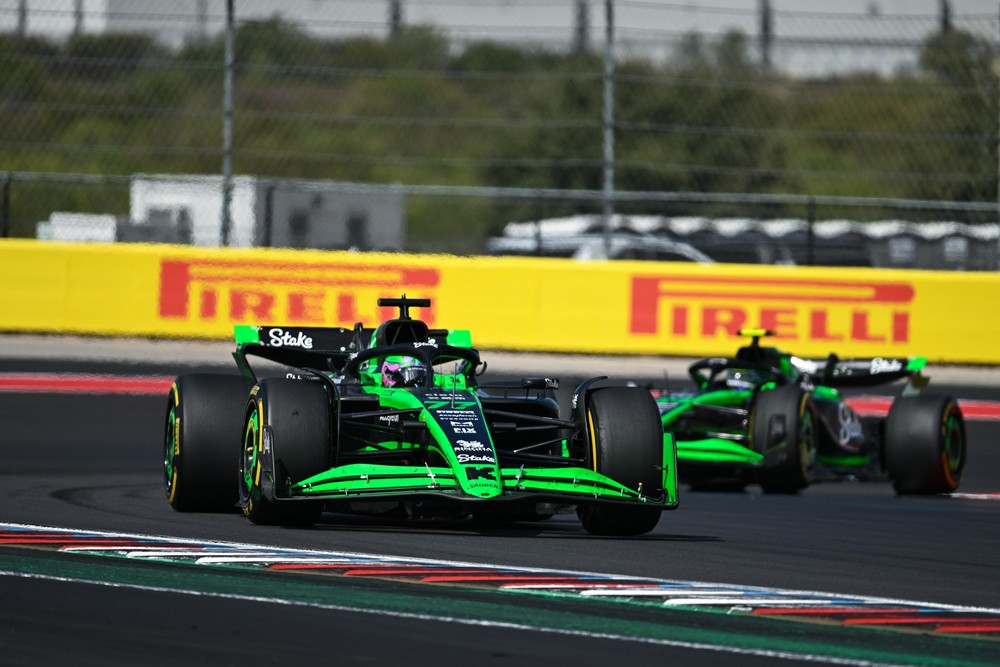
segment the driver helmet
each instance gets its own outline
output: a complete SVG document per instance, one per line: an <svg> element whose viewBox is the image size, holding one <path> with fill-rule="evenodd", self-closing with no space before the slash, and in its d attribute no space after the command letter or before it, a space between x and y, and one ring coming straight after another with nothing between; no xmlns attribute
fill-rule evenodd
<svg viewBox="0 0 1000 667"><path fill-rule="evenodd" d="M384 359L381 368L382 383L384 387L414 387L423 385L427 374L427 369L423 362L418 359L407 356L395 356Z"/></svg>

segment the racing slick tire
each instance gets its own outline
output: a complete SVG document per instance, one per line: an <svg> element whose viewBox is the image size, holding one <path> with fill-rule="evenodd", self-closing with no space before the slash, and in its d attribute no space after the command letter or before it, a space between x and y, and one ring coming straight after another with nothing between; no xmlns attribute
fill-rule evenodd
<svg viewBox="0 0 1000 667"><path fill-rule="evenodd" d="M239 375L209 374L191 374L177 377L170 390L167 403L164 445L164 479L166 496L169 504L177 511L218 512L236 509L238 497L233 481L233 457L238 450L243 409L253 384L252 380Z"/></svg>
<svg viewBox="0 0 1000 667"><path fill-rule="evenodd" d="M901 396L891 407L886 420L884 463L897 494L927 494L950 493L958 488L965 465L967 452L964 420L957 401L951 396L929 395Z"/></svg>
<svg viewBox="0 0 1000 667"><path fill-rule="evenodd" d="M606 387L594 390L590 395L586 412L591 448L587 455L588 466L594 470L629 487L641 488L644 495L655 496L662 492L663 436L662 424L655 400L648 391L632 387ZM587 533L598 535L621 536L639 535L652 531L658 522L663 509L658 506L595 504L581 504L577 513Z"/></svg>
<svg viewBox="0 0 1000 667"><path fill-rule="evenodd" d="M287 494L288 480L299 481L324 471L330 467L331 419L329 399L323 386L316 382L279 378L260 380L246 407L244 422L244 439L239 468L239 505L252 523L265 525L310 526L318 521L323 511L323 503L318 501L277 499Z"/></svg>
<svg viewBox="0 0 1000 667"><path fill-rule="evenodd" d="M809 485L812 471L817 457L818 439L816 411L809 392L797 385L787 385L760 392L751 411L749 428L751 444L755 451L764 454L764 461L758 470L757 479L764 493L795 494Z"/></svg>

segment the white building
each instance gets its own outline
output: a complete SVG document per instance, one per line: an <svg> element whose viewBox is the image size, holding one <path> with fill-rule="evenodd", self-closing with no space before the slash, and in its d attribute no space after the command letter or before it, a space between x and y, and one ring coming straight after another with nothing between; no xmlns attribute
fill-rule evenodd
<svg viewBox="0 0 1000 667"><path fill-rule="evenodd" d="M405 241L404 195L401 190L392 186L365 185L326 181L270 181L250 176L238 176L233 179L228 245L236 247L265 246L303 248L381 250L398 251L403 249ZM137 176L131 182L130 223L119 227L119 241L171 241L204 246L220 246L223 241L222 219L223 201L221 176Z"/></svg>

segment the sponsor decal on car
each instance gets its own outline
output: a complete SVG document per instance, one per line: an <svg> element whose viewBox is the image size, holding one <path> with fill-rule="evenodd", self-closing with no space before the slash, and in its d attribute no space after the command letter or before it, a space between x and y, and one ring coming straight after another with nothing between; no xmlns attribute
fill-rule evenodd
<svg viewBox="0 0 1000 667"><path fill-rule="evenodd" d="M476 455L472 454L458 454L457 457L459 463L464 464L472 463L495 464L496 462L495 457L491 454Z"/></svg>
<svg viewBox="0 0 1000 667"><path fill-rule="evenodd" d="M469 463L476 463L495 464L496 462L492 447L476 440L460 440L456 441L453 449L460 463L464 464ZM475 433L474 428L466 432ZM470 427L473 422L469 422Z"/></svg>
<svg viewBox="0 0 1000 667"><path fill-rule="evenodd" d="M426 397L426 405L429 410L434 411L436 415L440 416L446 419L453 417L465 419L476 419L478 418L474 413L473 408L478 404L472 400L466 400L447 394L428 394ZM473 414L469 414L471 410Z"/></svg>
<svg viewBox="0 0 1000 667"><path fill-rule="evenodd" d="M269 344L274 347L300 347L306 349L312 349L313 345L313 339L300 330L297 334L278 328L269 329L268 336Z"/></svg>
<svg viewBox="0 0 1000 667"><path fill-rule="evenodd" d="M904 367L902 361L895 359L873 358L870 363L870 372L872 375L884 373L893 373L902 371Z"/></svg>

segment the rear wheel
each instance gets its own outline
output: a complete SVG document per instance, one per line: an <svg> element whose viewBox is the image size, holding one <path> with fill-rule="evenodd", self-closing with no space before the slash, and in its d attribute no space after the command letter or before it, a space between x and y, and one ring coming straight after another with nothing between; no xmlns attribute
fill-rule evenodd
<svg viewBox="0 0 1000 667"><path fill-rule="evenodd" d="M164 484L168 503L177 511L224 511L234 509L238 499L237 490L233 483L234 457L239 448L241 419L246 401L253 384L250 379L237 375L207 374L177 376L168 396L164 444Z"/></svg>
<svg viewBox="0 0 1000 667"><path fill-rule="evenodd" d="M312 382L277 378L261 381L246 407L239 481L239 503L244 513L254 524L309 526L319 519L323 509L322 502L303 500L279 500L288 495L289 484L301 481L328 469L331 438L329 401L322 385Z"/></svg>
<svg viewBox="0 0 1000 667"><path fill-rule="evenodd" d="M591 450L588 454L588 462L592 469L630 488L640 489L645 496L656 496L662 492L663 431L659 412L655 400L648 391L630 387L607 387L595 390L590 394L587 416ZM654 529L663 510L658 506L594 504L580 506L578 512L584 528L591 534L624 536L644 534Z"/></svg>
<svg viewBox="0 0 1000 667"><path fill-rule="evenodd" d="M809 393L797 385L787 385L760 392L751 413L750 433L754 450L764 454L764 460L758 472L758 482L766 493L795 493L808 486L817 455L817 423L815 410Z"/></svg>
<svg viewBox="0 0 1000 667"><path fill-rule="evenodd" d="M885 467L898 494L925 494L950 493L959 487L966 460L966 440L963 416L956 400L949 396L920 395L900 397L893 405L887 417L885 440Z"/></svg>

